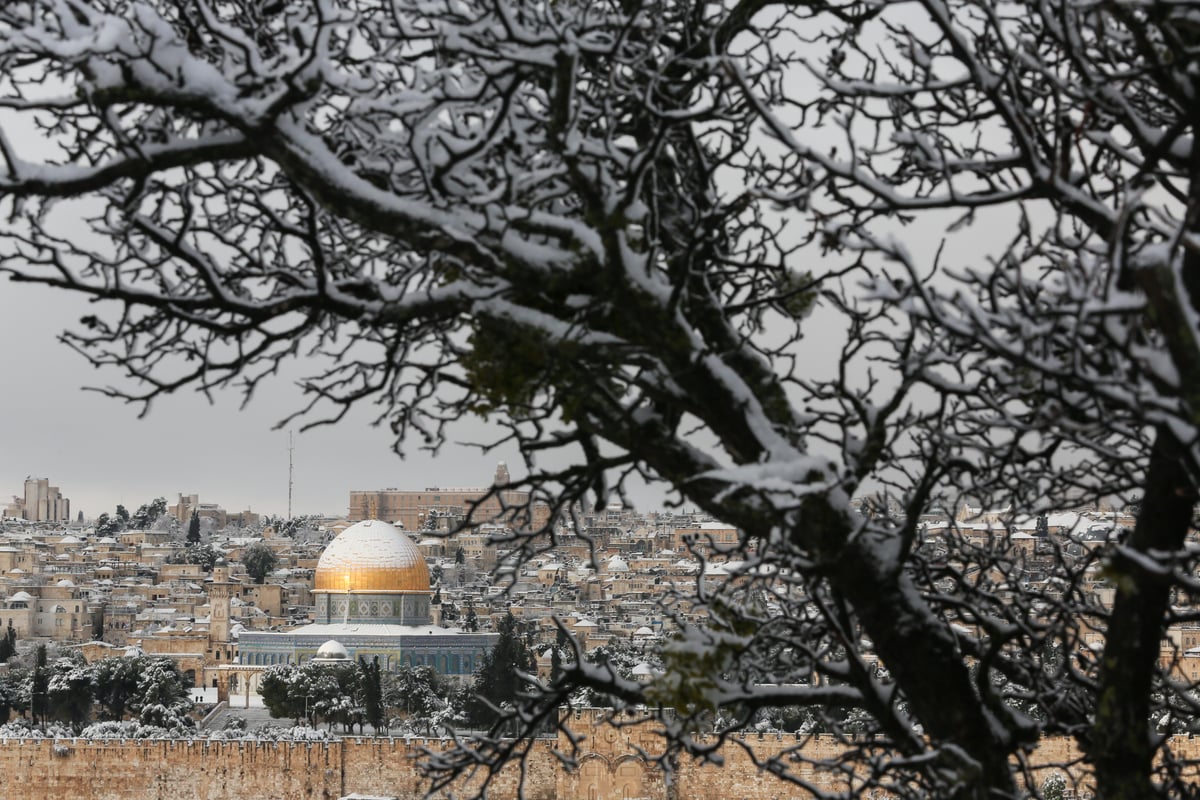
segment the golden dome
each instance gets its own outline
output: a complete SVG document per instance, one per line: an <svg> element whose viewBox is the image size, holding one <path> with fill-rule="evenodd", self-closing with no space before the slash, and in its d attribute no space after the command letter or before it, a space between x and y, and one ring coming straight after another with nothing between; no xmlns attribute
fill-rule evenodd
<svg viewBox="0 0 1200 800"><path fill-rule="evenodd" d="M430 592L430 576L424 557L407 536L392 525L375 520L367 520L347 528L330 543L320 558L315 574L314 591L345 593L364 592Z"/></svg>

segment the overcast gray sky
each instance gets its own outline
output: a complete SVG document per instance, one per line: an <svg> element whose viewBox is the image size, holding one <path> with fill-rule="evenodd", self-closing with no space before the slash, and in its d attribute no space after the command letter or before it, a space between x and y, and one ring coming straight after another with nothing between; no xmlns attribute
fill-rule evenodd
<svg viewBox="0 0 1200 800"><path fill-rule="evenodd" d="M230 512L246 509L281 514L287 510L288 435L271 427L300 403L299 389L284 381L276 381L244 410L239 410L239 397L230 393L211 404L193 392L163 398L146 418L137 419L138 409L80 387L113 383L55 337L90 309L83 299L65 292L0 280L0 331L6 344L2 352L4 388L0 393L3 444L0 448L0 501L20 493L26 475L50 478L72 502L73 515L80 509L90 518L123 503L130 509L161 495L173 503L178 493L199 493L202 502L217 502ZM449 448L436 460L415 450L403 461L392 452L390 430L370 426L370 416L362 411L334 426L295 435L293 511L345 515L351 488L479 486L489 483L498 457L484 456L468 448ZM462 432L464 437L486 430L476 422Z"/></svg>

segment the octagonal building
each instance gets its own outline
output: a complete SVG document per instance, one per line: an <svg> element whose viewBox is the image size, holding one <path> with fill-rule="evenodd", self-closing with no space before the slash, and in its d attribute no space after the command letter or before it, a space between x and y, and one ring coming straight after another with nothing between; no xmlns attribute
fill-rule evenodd
<svg viewBox="0 0 1200 800"><path fill-rule="evenodd" d="M472 675L484 654L494 646L498 633L471 633L430 624L431 579L424 557L404 532L385 522L369 519L347 528L328 545L318 562L314 578L315 622L284 632L243 631L238 640L239 665L246 667L305 662L317 657L321 647L332 641L343 646L351 660L378 658L385 670L394 671L405 665L429 665L445 676L461 678Z"/></svg>

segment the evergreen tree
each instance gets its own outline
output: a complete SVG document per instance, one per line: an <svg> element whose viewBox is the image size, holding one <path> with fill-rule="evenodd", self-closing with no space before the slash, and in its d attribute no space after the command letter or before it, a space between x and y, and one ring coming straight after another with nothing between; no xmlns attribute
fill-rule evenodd
<svg viewBox="0 0 1200 800"><path fill-rule="evenodd" d="M256 542L248 547L243 555L242 562L248 575L252 577L257 584L262 584L268 574L275 569L278 559L275 553L269 546L262 542Z"/></svg>
<svg viewBox="0 0 1200 800"><path fill-rule="evenodd" d="M570 639L566 629L560 626L557 630L556 640L552 651L551 670L551 682L557 681L562 672L562 655L570 646Z"/></svg>
<svg viewBox="0 0 1200 800"><path fill-rule="evenodd" d="M284 664L270 667L261 676L258 691L272 718L293 718L298 725L300 720L310 710L306 706L307 685L298 688L294 685L298 681L300 668L292 664Z"/></svg>
<svg viewBox="0 0 1200 800"><path fill-rule="evenodd" d="M321 675L316 684L316 713L328 721L331 731L334 724L341 724L348 733L354 724L362 724L364 717L364 709L358 701L360 694L358 669L353 664L348 663L319 667Z"/></svg>
<svg viewBox="0 0 1200 800"><path fill-rule="evenodd" d="M160 497L147 504L143 504L135 511L130 519L130 526L136 529L148 529L160 518L166 514L167 506L165 498Z"/></svg>
<svg viewBox="0 0 1200 800"><path fill-rule="evenodd" d="M352 664L344 667L314 664L309 662L301 665L287 664L273 666L264 671L259 686L259 692L271 716L277 718L292 718L298 725L302 718L314 725L318 715L332 726L336 722L347 723L352 719L357 691L358 673Z"/></svg>
<svg viewBox="0 0 1200 800"><path fill-rule="evenodd" d="M358 673L359 704L362 708L365 722L371 725L377 733L384 728L385 722L381 666L378 657L374 657L370 663L366 662L364 658L358 657Z"/></svg>
<svg viewBox="0 0 1200 800"><path fill-rule="evenodd" d="M5 663L10 658L16 654L16 649L17 635L10 620L2 637L0 637L0 663Z"/></svg>
<svg viewBox="0 0 1200 800"><path fill-rule="evenodd" d="M58 658L49 671L49 677L47 682L48 704L55 719L68 723L76 734L82 731L90 718L95 685L93 673L81 658Z"/></svg>
<svg viewBox="0 0 1200 800"><path fill-rule="evenodd" d="M416 666L404 665L389 678L384 695L385 705L395 709L403 715L402 729L409 733L431 736L444 723L449 722L456 708L451 697L456 694L456 685L441 677L432 667L425 665ZM459 709L465 704L458 704Z"/></svg>
<svg viewBox="0 0 1200 800"><path fill-rule="evenodd" d="M463 629L468 632L477 632L479 629L477 614L472 604L468 606L464 615Z"/></svg>
<svg viewBox="0 0 1200 800"><path fill-rule="evenodd" d="M500 719L499 709L514 702L528 684L523 675L536 675L536 658L519 633L516 620L510 611L503 618L498 629L500 636L494 648L484 655L475 679L475 696L468 705L468 716L473 724L490 726Z"/></svg>
<svg viewBox="0 0 1200 800"><path fill-rule="evenodd" d="M205 573L211 573L217 562L221 557L221 553L209 543L205 545L189 547L186 551L183 557L183 563L194 564L200 565Z"/></svg>
<svg viewBox="0 0 1200 800"><path fill-rule="evenodd" d="M200 520L196 512L193 512L190 519L186 540L186 545L190 547L199 544L201 540L200 531Z"/></svg>
<svg viewBox="0 0 1200 800"><path fill-rule="evenodd" d="M142 724L168 729L191 728L194 723L188 715L190 705L187 692L188 682L169 658L145 658L137 681L136 691L129 708L137 714Z"/></svg>
<svg viewBox="0 0 1200 800"><path fill-rule="evenodd" d="M20 709L22 705L23 687L24 676L19 671L9 671L0 674L0 725L6 723L14 710Z"/></svg>
<svg viewBox="0 0 1200 800"><path fill-rule="evenodd" d="M49 679L47 667L47 656L46 647L43 643L37 647L34 668L29 675L28 683L30 710L33 719L44 726L48 710L48 685Z"/></svg>
<svg viewBox="0 0 1200 800"><path fill-rule="evenodd" d="M131 704L137 701L138 682L146 659L141 658L109 657L96 662L92 667L96 687L95 700L100 706L99 718L108 721L119 721L123 719Z"/></svg>

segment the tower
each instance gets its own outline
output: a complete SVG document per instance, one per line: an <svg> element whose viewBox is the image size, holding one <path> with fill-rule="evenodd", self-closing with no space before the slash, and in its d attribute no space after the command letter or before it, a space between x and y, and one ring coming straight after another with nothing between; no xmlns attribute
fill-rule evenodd
<svg viewBox="0 0 1200 800"><path fill-rule="evenodd" d="M289 431L289 448L288 446L289 460L288 493L288 508L287 512L288 520L292 519L293 480L294 476L293 469L293 455L294 449L293 436L291 431Z"/></svg>
<svg viewBox="0 0 1200 800"><path fill-rule="evenodd" d="M211 647L216 643L228 643L230 639L230 619L231 601L235 587L239 585L228 581L228 567L215 567L213 573L213 582L208 590L210 613L209 638Z"/></svg>

